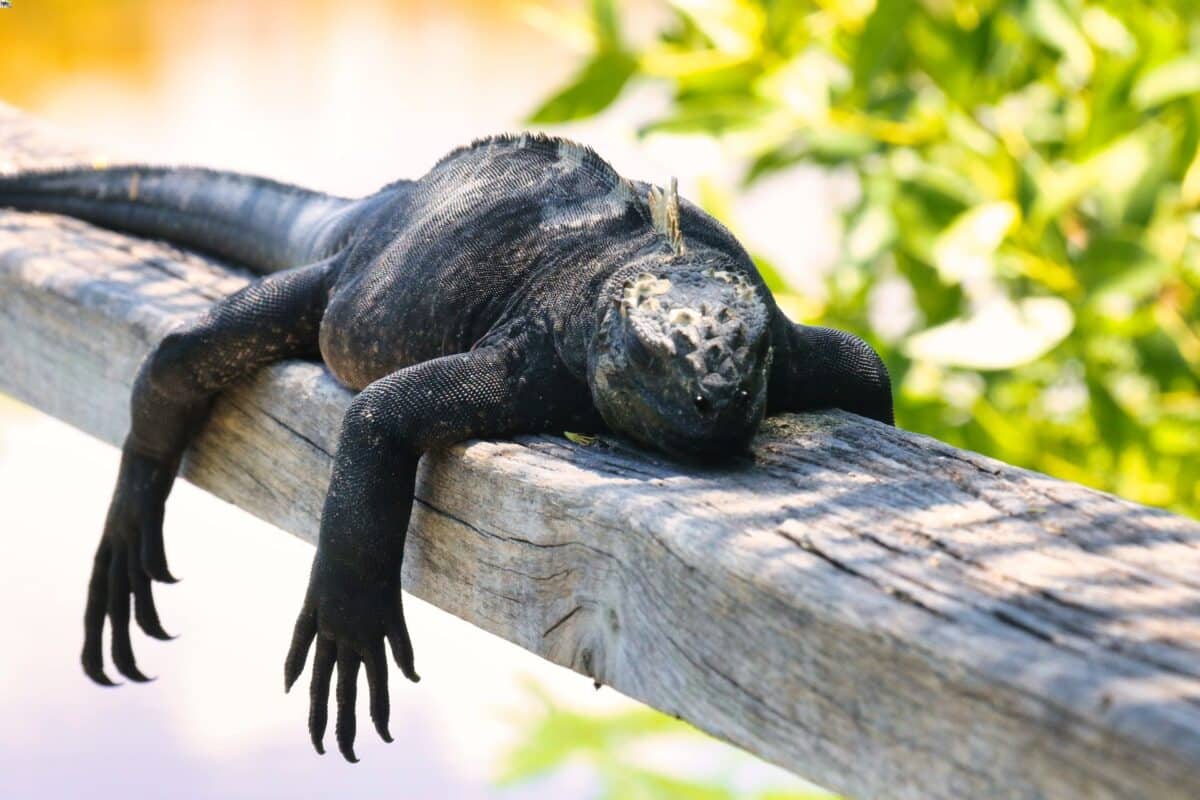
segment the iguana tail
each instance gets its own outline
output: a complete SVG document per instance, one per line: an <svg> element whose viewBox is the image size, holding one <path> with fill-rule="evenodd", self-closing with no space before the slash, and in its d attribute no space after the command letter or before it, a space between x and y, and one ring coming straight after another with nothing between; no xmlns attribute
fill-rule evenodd
<svg viewBox="0 0 1200 800"><path fill-rule="evenodd" d="M199 168L172 168L137 166L116 166L108 168L71 168L0 176L0 207L60 213L115 230L168 241L233 261L262 274L318 260L332 254L342 241L359 203L258 177Z"/></svg>

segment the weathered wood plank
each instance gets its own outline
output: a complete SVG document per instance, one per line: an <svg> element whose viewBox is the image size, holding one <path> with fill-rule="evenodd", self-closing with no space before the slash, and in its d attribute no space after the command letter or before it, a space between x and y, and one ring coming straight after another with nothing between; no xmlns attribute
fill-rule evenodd
<svg viewBox="0 0 1200 800"><path fill-rule="evenodd" d="M784 417L768 424L750 457L722 470L685 468L611 440L585 449L553 435L461 445L425 460L403 578L409 591L465 619L828 786L862 797L1200 798L1200 524L1009 466L843 413ZM115 444L125 435L130 377L148 346L176 323L243 284L244 276L165 245L136 241L61 218L0 212L0 389ZM184 468L189 481L312 542L341 414L351 396L318 365L291 363L274 367L227 394ZM80 157L16 114L0 109L0 164L30 166Z"/></svg>

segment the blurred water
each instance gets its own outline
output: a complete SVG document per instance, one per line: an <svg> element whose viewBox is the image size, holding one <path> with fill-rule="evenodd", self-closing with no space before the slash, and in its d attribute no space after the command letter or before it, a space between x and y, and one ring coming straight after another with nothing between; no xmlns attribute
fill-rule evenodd
<svg viewBox="0 0 1200 800"><path fill-rule="evenodd" d="M102 692L84 679L77 665L84 587L117 465L117 451L0 397L0 609L5 609L5 642L0 647L0 797L316 797L338 792L354 797L485 797L498 755L520 735L527 674L573 706L613 709L629 702L416 600L405 600L423 682L417 687L393 680L393 745L386 747L360 724L359 766L313 755L305 734L306 692L281 693L281 660L306 580L311 548L182 483L168 504L168 555L183 584L158 591L164 623L180 639L165 645L138 639L139 660L158 683ZM118 159L197 163L262 174L339 193L362 194L398 177L419 175L447 149L481 135L521 127L520 119L576 65L571 50L522 22L515 2L185 2L20 0L0 15L0 93ZM630 119L642 118L663 100L652 88L633 92L612 115L564 131L591 144L626 174L658 180L677 173L686 194L698 174L721 175L720 153L685 141L634 141ZM749 233L783 225L798 247L765 240L763 246L784 269L832 258L832 219L823 184L812 180L763 190L742 207ZM684 769L745 770L749 783L795 784L778 771L694 746L689 756L667 751ZM589 795L595 780L581 769L499 793L503 797L573 797Z"/></svg>

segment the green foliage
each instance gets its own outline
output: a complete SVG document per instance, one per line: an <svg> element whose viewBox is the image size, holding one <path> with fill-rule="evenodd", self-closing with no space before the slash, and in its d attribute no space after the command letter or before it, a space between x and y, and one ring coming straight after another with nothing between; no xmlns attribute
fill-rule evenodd
<svg viewBox="0 0 1200 800"><path fill-rule="evenodd" d="M600 788L595 800L733 800L742 796L749 800L832 800L832 796L817 789L809 791L769 790L748 796L738 794L732 786L709 780L688 780L636 764L628 756L625 749L665 737L683 738L694 741L701 735L691 726L648 708L641 708L606 716L585 715L558 707L533 684L528 687L541 713L528 724L523 742L507 755L497 781L503 787L549 775L572 763L584 763L597 775Z"/></svg>
<svg viewBox="0 0 1200 800"><path fill-rule="evenodd" d="M592 0L592 28L589 32L594 43L594 53L571 81L530 116L530 122L547 124L563 122L592 115L602 110L614 101L637 68L636 59L623 47L617 15L611 0Z"/></svg>
<svg viewBox="0 0 1200 800"><path fill-rule="evenodd" d="M640 131L716 137L743 166L745 187L807 162L855 174L860 196L841 211L845 230L841 258L827 276L824 295L785 306L804 319L852 329L876 345L894 374L898 423L957 445L1138 500L1200 516L1200 20L1200 2L1186 0L668 0L672 19L650 42L634 46L620 40L612 1L595 0L596 53L579 79L536 117L540 122L574 119L606 108L629 79L664 81L672 90L671 108ZM622 67L606 78L597 75L599 59L619 54ZM708 191L708 205L720 216L723 200Z"/></svg>

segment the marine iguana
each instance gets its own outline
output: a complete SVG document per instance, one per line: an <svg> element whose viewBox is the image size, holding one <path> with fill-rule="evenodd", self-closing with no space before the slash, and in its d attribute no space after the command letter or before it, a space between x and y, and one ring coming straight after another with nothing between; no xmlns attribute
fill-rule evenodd
<svg viewBox="0 0 1200 800"><path fill-rule="evenodd" d="M400 569L420 454L464 439L549 431L606 429L684 459L718 459L746 449L765 414L836 407L892 424L891 386L884 363L863 340L838 330L793 324L780 311L744 249L722 225L668 188L627 180L588 147L559 138L524 134L484 138L448 153L421 179L396 181L364 199L350 200L250 176L193 168L130 166L28 172L0 179L0 207L62 213L119 231L163 239L245 265L263 277L162 339L141 364L132 391L131 426L88 588L82 665L89 678L105 686L101 630L110 621L112 663L130 681L147 681L135 662L129 635L132 596L136 623L151 637L166 639L152 598L151 581L172 582L161 537L164 506L185 449L203 424L218 391L271 361L319 356L340 382L359 391L344 417L307 591L285 662L285 689L298 680L314 640L308 732L322 754L332 674L338 669L336 740L343 757L353 762L357 673L365 669L375 729L390 742L387 645L405 677L418 680L402 607Z"/></svg>

